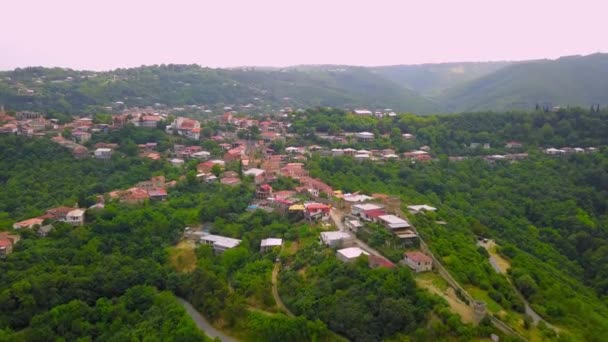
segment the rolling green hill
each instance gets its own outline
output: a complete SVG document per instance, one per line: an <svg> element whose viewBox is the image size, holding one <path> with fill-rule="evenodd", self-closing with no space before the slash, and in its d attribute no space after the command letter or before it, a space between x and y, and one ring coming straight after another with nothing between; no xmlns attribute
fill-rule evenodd
<svg viewBox="0 0 608 342"><path fill-rule="evenodd" d="M297 66L286 68L257 68L211 69L193 65L171 65L151 66L102 72L80 71L56 68L29 68L0 72L0 103L11 109L77 114L97 112L104 107L118 101L128 106L146 106L158 103L173 107L189 105L202 105L214 108L252 104L259 111L286 107L301 108L322 106L350 109L361 107L376 109L390 108L396 111L423 114L446 112L531 109L537 104L552 106L589 106L593 103L604 105L608 104L608 54L596 54L587 56L564 57L557 60L541 60L518 62L454 63L373 67L361 67L330 65Z"/></svg>
<svg viewBox="0 0 608 342"><path fill-rule="evenodd" d="M409 65L400 65L376 67L370 69L375 73L386 78L400 85L413 90L425 96L435 97L447 89L479 78L495 72L513 63L507 62L467 62L465 63L452 63Z"/></svg>
<svg viewBox="0 0 608 342"><path fill-rule="evenodd" d="M495 72L461 85L446 90L438 99L446 111L472 111L516 109L532 109L537 103L552 106L583 106L587 107L594 103L605 105L608 101L608 54L596 54L587 56L564 57L557 60L543 60L520 63L507 66Z"/></svg>
<svg viewBox="0 0 608 342"><path fill-rule="evenodd" d="M109 72L93 72L64 69L29 68L0 73L0 102L10 108L77 113L92 111L117 101L123 102L128 106L142 106L160 103L170 106L203 105L214 107L226 105L242 105L252 103L265 108L267 104L274 108L289 106L297 108L301 107L328 106L350 108L361 106L376 108L392 108L396 110L426 113L440 110L439 106L410 90L373 73L369 69L352 67L336 71L297 70L218 69L203 68L195 65L166 65L114 70Z"/></svg>

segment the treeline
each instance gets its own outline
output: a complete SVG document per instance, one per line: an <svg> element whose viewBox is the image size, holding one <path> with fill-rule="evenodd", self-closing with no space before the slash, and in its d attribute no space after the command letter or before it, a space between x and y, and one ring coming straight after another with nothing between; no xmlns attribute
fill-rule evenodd
<svg viewBox="0 0 608 342"><path fill-rule="evenodd" d="M7 341L53 341L60 340L73 341L86 339L99 341L138 340L146 340L152 338L165 341L212 341L199 330L173 295L169 292L158 292L154 287L146 286L135 286L126 291L123 296L112 298L99 298L93 306L79 300L73 300L66 304L59 305L44 313L37 315L33 318L29 328L21 332L5 336ZM1 333L0 340L4 340Z"/></svg>
<svg viewBox="0 0 608 342"><path fill-rule="evenodd" d="M477 154L482 153L489 154L504 151L505 142L518 141L524 144L524 150L529 150L540 146L549 147L561 147L566 146L577 147L602 146L608 144L608 109L595 112L580 108L564 109L554 112L537 111L533 112L504 112L498 113L486 112L431 116L419 116L411 114L404 114L393 117L377 118L366 116L358 116L341 110L320 108L308 110L304 113L298 114L290 130L303 136L301 143L312 142L327 145L327 141L313 136L314 132L331 134L366 131L373 132L377 138L373 142L362 144L353 139L348 145L358 148L372 149L395 148L399 153L426 145L431 147L431 151L436 154L461 155ZM487 150L470 149L471 143L490 144L491 148ZM401 137L405 133L415 134L415 140L406 140Z"/></svg>
<svg viewBox="0 0 608 342"><path fill-rule="evenodd" d="M521 303L512 293L507 283L490 268L485 251L475 246L476 237L494 238L502 246L501 253L511 260L510 279L533 305L534 309L549 321L565 327L580 339L592 340L607 333L608 306L600 298L607 296L605 262L608 240L606 211L608 207L608 155L604 152L560 158L537 155L525 161L491 165L479 158L455 163L444 159L424 165L414 165L403 162L393 162L384 164L356 162L350 158L314 158L309 164L312 175L323 179L333 186L348 191L378 192L399 195L405 204L427 203L439 208L437 216L411 218L431 247L458 280L488 292L495 301L506 308L521 311ZM448 221L447 225L438 224L434 221Z"/></svg>

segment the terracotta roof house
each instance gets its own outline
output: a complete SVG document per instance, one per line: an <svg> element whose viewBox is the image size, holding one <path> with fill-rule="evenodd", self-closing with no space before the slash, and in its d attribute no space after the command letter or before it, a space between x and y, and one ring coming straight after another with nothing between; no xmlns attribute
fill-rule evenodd
<svg viewBox="0 0 608 342"><path fill-rule="evenodd" d="M220 183L225 185L229 185L232 186L237 185L241 183L241 181L239 178L229 177L228 178L224 178L220 179Z"/></svg>
<svg viewBox="0 0 608 342"><path fill-rule="evenodd" d="M44 220L40 218L33 218L19 222L14 223L13 226L14 229L31 228L36 225L40 225L42 224Z"/></svg>
<svg viewBox="0 0 608 342"><path fill-rule="evenodd" d="M154 189L148 190L148 194L150 199L152 200L156 200L163 201L167 199L167 192L165 189L159 188L161 189Z"/></svg>
<svg viewBox="0 0 608 342"><path fill-rule="evenodd" d="M143 203L145 200L149 199L149 196L147 191L136 187L126 190L122 195L120 201L123 202L133 204Z"/></svg>
<svg viewBox="0 0 608 342"><path fill-rule="evenodd" d="M417 273L432 270L432 260L430 257L419 251L415 251L411 252L406 252L404 255L404 259L405 263Z"/></svg>

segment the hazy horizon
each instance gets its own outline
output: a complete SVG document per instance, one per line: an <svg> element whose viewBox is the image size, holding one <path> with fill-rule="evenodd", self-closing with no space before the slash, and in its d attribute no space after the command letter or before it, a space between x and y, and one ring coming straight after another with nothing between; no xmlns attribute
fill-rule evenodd
<svg viewBox="0 0 608 342"><path fill-rule="evenodd" d="M3 54L0 58L0 71L31 66L58 67L98 71L158 64L194 64L214 68L258 67L280 67L304 65L334 65L375 66L554 59L565 56L590 54L608 51L608 41L603 38L603 15L608 7L599 1L583 0L571 5L545 0L530 2L521 0L492 2L482 0L448 1L431 1L407 4L402 1L380 1L372 4L341 0L325 3L319 0L290 2L272 0L252 2L235 0L209 3L181 0L168 2L130 1L93 1L59 0L51 2L36 0L6 1L1 6L5 27L11 27L11 33L0 35Z"/></svg>

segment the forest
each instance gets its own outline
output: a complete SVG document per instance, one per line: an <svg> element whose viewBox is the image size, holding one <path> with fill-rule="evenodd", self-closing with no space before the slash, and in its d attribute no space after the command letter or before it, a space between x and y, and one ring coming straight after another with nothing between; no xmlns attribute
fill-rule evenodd
<svg viewBox="0 0 608 342"><path fill-rule="evenodd" d="M584 340L598 340L608 332L608 304L606 300L606 265L608 245L607 213L608 203L608 154L604 152L560 158L538 155L524 161L491 165L479 158L458 162L439 161L420 165L401 162L393 162L384 164L356 162L350 158L313 158L309 165L312 174L345 191L362 191L369 194L379 192L400 196L404 205L426 203L439 208L436 217L415 216L411 219L435 252L459 281L492 296L493 301L505 308L521 312L521 304L504 278L498 275L490 268L485 251L480 251L475 244L477 237L494 238L501 247L499 252L512 263L508 278L543 317L571 333L572 338ZM447 221L447 225L436 224L435 221Z"/></svg>
<svg viewBox="0 0 608 342"><path fill-rule="evenodd" d="M393 148L398 152L404 152L426 145L430 147L432 152L437 155L460 155L493 154L503 152L505 143L511 141L519 141L524 145L523 150L533 150L537 147L560 147L567 146L576 147L605 146L608 142L608 110L592 111L580 108L564 109L554 112L546 112L541 110L530 112L487 112L423 116L406 114L378 119L370 116L359 116L337 109L316 108L297 115L290 130L302 137L292 143L314 143L325 146L338 146L318 137L314 133L331 134L368 131L375 134L375 141L368 143L363 143L352 140L347 145L357 149L376 149ZM471 143L491 144L488 150L470 149ZM401 138L404 133L414 134L415 140L409 140Z"/></svg>

